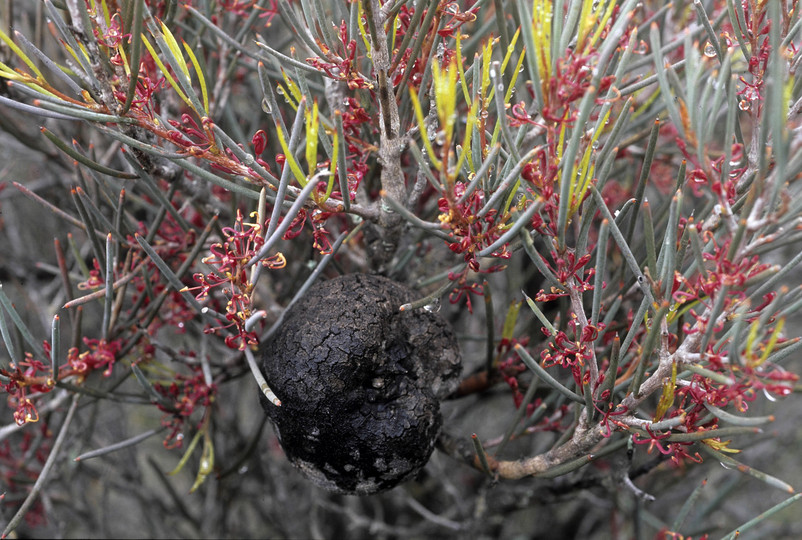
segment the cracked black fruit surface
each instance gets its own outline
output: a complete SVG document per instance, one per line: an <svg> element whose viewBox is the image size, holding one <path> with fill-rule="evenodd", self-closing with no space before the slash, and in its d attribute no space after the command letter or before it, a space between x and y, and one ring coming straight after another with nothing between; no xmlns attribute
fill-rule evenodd
<svg viewBox="0 0 802 540"><path fill-rule="evenodd" d="M383 277L364 274L350 274L319 284L288 310L282 327L264 348L263 365L266 380L283 405L276 407L261 394L262 405L274 424L284 451L293 464L319 486L341 493L368 494L390 489L419 471L429 459L442 422L439 407L440 400L455 390L459 382L461 360L456 337L447 322L439 315L422 310L399 312L399 306L415 299L416 293L400 284Z"/></svg>

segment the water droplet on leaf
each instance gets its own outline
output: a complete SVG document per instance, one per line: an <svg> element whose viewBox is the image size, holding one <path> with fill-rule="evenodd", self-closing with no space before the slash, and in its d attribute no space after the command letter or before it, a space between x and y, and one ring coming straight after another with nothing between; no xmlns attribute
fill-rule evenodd
<svg viewBox="0 0 802 540"><path fill-rule="evenodd" d="M712 58L716 56L716 49L713 44L709 41L707 41L704 48L704 55L710 58Z"/></svg>

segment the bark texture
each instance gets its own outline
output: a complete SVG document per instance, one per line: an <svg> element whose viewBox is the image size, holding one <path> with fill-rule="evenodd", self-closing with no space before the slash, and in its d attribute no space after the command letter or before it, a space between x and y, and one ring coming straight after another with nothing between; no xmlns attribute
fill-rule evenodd
<svg viewBox="0 0 802 540"><path fill-rule="evenodd" d="M291 461L318 485L338 493L369 494L389 489L415 474L429 459L441 426L440 399L453 392L459 384L461 359L456 338L448 323L436 314L423 311L399 312L399 306L415 299L415 293L402 285L380 276L353 273L324 283L312 290L286 314L284 324L264 350L263 366L267 382L282 402L281 408L274 406L262 395L262 404L275 426L283 448Z"/></svg>

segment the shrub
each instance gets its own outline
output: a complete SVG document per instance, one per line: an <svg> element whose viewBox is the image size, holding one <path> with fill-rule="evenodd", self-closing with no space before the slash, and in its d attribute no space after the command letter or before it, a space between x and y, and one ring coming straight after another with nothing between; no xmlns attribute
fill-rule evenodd
<svg viewBox="0 0 802 540"><path fill-rule="evenodd" d="M745 447L773 441L757 427L775 420L764 401L791 395L799 378L786 367L802 345L791 326L802 300L793 250L801 238L802 204L795 184L802 170L799 2L699 0L670 4L645 0L464 0L300 0L47 0L17 3L7 0L0 37L0 124L4 149L39 161L39 183L7 167L0 184L7 251L1 269L0 328L8 357L0 367L0 381L9 406L0 449L6 535L18 528L36 534L192 536L478 535L589 536L591 530L677 538L752 529L793 534L766 519L800 498L780 471L761 472L737 454ZM436 457L410 484L361 499L321 492L290 470L257 402L279 408L288 388L260 367L257 350L271 347L290 307L319 292L323 281L351 273L379 274L419 290L418 298L398 307L401 292L379 297L414 323L437 311L454 326L462 345L463 379L444 405ZM292 357L303 383L331 401L310 408L325 417L357 402L338 398L338 384L357 374L345 370L326 377L298 362L297 350L272 351L266 362ZM737 484L740 494L759 486L770 495L746 509L736 498L709 494ZM376 354L407 356L416 347L381 341ZM739 471L711 477L715 491L697 479L717 463ZM442 391L423 388L430 417ZM334 319L327 330L364 346ZM36 202L35 216L21 214L23 199ZM317 326L281 344L322 334ZM126 505L133 518L108 519Z"/></svg>

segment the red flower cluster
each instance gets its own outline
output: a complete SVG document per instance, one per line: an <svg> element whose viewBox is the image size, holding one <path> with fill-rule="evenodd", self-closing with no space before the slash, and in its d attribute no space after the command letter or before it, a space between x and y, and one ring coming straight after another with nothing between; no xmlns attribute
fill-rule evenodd
<svg viewBox="0 0 802 540"><path fill-rule="evenodd" d="M14 411L13 416L17 425L22 425L29 422L37 422L39 418L38 410L29 396L31 392L35 394L50 392L55 385L50 373L50 368L41 361L34 359L30 353L26 352L25 357L19 364L11 363L8 369L0 369L0 374L7 378L8 382L0 381L0 387L8 396L8 404ZM46 354L50 354L50 344L44 341L43 346Z"/></svg>
<svg viewBox="0 0 802 540"><path fill-rule="evenodd" d="M679 305L697 301L703 306L707 306L716 295L726 288L727 294L724 305L725 309L734 302L742 302L746 296L744 291L748 280L760 274L769 268L769 264L760 262L758 257L745 257L735 261L728 257L730 242L726 241L719 245L712 234L705 233L705 240L709 241L713 247L709 253L703 254L704 259L712 263L712 267L708 269L703 273L698 273L694 279L689 279L679 274L675 274L675 281L672 288L672 297ZM692 309L688 312L698 321L704 323L701 327L686 323L683 329L684 334L691 334L705 329L709 321L703 320L696 310ZM756 313L761 310L762 306L752 311Z"/></svg>
<svg viewBox="0 0 802 540"><path fill-rule="evenodd" d="M199 300L205 299L213 288L221 287L227 301L225 318L230 323L220 327L208 328L206 332L213 333L228 328L233 328L234 332L225 338L226 345L231 348L242 350L247 346L258 344L256 332L246 330L245 323L251 315L251 298L253 290L246 265L258 252L264 242L261 232L262 227L258 224L243 222L242 212L238 210L234 227L223 227L223 233L226 237L225 242L212 244L210 248L212 255L203 259L204 264L215 266L216 270L208 273L195 273L193 277L200 285L186 290L200 290L196 297ZM283 254L279 253L270 257L262 258L261 266L272 269L281 269L287 264Z"/></svg>
<svg viewBox="0 0 802 540"><path fill-rule="evenodd" d="M207 385L200 367L196 367L193 375L189 376L178 374L167 384L154 383L154 388L165 400L171 406L167 407L163 404L157 403L157 407L165 413L162 419L162 425L170 430L164 441L164 446L169 449L182 447L183 441L183 430L186 422L198 407L209 407L213 403L217 390L216 384Z"/></svg>
<svg viewBox="0 0 802 540"><path fill-rule="evenodd" d="M42 347L48 363L37 359L29 352L25 352L25 358L18 365L12 363L8 369L0 369L0 374L9 381L0 383L0 389L7 394L9 406L14 409L13 418L18 425L39 421L39 413L33 398L37 395L46 394L52 391L55 386L55 381L49 362L51 355L51 344L45 340ZM107 377L111 375L113 366L123 345L120 340L110 341L85 338L84 342L88 349L80 354L77 348L72 348L68 351L65 363L57 367L59 378L76 377L80 383L93 371L104 368L103 375Z"/></svg>
<svg viewBox="0 0 802 540"><path fill-rule="evenodd" d="M541 353L541 358L543 362L543 366L547 368L557 365L571 370L574 379L579 387L583 387L583 375L582 371L587 361L593 360L593 347L600 330L604 330L604 324L600 323L596 326L588 324L577 333L578 325L575 317L568 321L569 332L575 337L571 339L566 332L558 331L545 349ZM541 329L547 336L552 337L546 328ZM585 372L584 377L589 377L589 372Z"/></svg>
<svg viewBox="0 0 802 540"><path fill-rule="evenodd" d="M325 223L332 214L318 209L313 210L311 214L302 208L294 218L289 228L283 237L286 240L291 240L299 236L302 232L307 221L311 223L313 231L313 247L323 254L331 253L331 249L330 232L324 228Z"/></svg>
<svg viewBox="0 0 802 540"><path fill-rule="evenodd" d="M467 276L467 269L459 274L449 272L448 279L456 282L455 286L449 294L449 300L451 304L458 304L464 297L469 313L473 314L472 307L471 295L474 294L481 296L484 294L483 286L475 282L468 283ZM485 272L490 272L494 271L499 267L491 267Z"/></svg>
<svg viewBox="0 0 802 540"><path fill-rule="evenodd" d="M211 129L211 122L207 117L201 120L202 127L198 125L194 118L188 114L183 113L180 122L168 118L168 122L175 130L167 133L169 140L173 143L182 148L191 155L199 154L204 150L210 149L214 147L215 141L214 135ZM218 164L212 163L213 168Z"/></svg>
<svg viewBox="0 0 802 540"><path fill-rule="evenodd" d="M577 55L573 50L568 49L565 56L558 61L554 68L554 72L544 83L544 104L542 115L544 119L558 124L574 122L578 110L570 105L579 100L590 90L593 73L593 62L598 53L593 49L588 55ZM600 87L594 90L600 95L605 94L615 80L614 76L606 76L601 79Z"/></svg>
<svg viewBox="0 0 802 540"><path fill-rule="evenodd" d="M438 200L438 206L441 213L439 219L443 227L450 229L449 236L457 240L449 244L449 248L456 253L462 254L470 269L475 272L480 271L480 263L477 257L478 252L494 243L504 232L504 226L509 217L507 214L501 215L494 209L489 210L482 217L478 215L484 204L484 193L480 190L474 190L464 201L460 202L465 190L465 183L457 182L454 187L453 192ZM508 259L511 255L505 244L491 255L503 259Z"/></svg>
<svg viewBox="0 0 802 540"><path fill-rule="evenodd" d="M337 34L341 44L340 50L337 55L323 43L318 40L318 45L325 56L325 60L318 57L307 58L307 63L325 73L333 79L345 82L350 90L373 88L372 86L359 71L357 65L358 60L356 39L348 39L348 32L346 22L342 21Z"/></svg>
<svg viewBox="0 0 802 540"><path fill-rule="evenodd" d="M583 272L582 269L591 261L591 252L587 253L578 259L573 251L568 251L561 255L556 252L552 251L551 254L554 261L553 267L548 261L544 259L544 263L553 269L554 274L558 281L567 287L561 290L554 287L551 288L551 292L547 293L541 289L534 299L539 302L551 301L560 297L569 296L568 287L572 287L580 293L592 290L594 287L591 281L595 273L595 268L591 268Z"/></svg>
<svg viewBox="0 0 802 540"><path fill-rule="evenodd" d="M98 369L104 369L103 375L107 377L111 375L114 364L121 349L123 344L119 341L115 340L108 342L104 339L96 339L84 338L84 342L89 350L79 353L77 348L72 348L68 351L67 360L68 371L62 375L60 371L60 376L73 375L77 375L82 379L86 377L89 373Z"/></svg>
<svg viewBox="0 0 802 540"><path fill-rule="evenodd" d="M511 390L515 407L520 408L524 397L519 388L518 376L528 371L526 367L516 354L511 354L516 344L526 347L529 341L529 337L525 337L519 340L515 338L510 339L502 338L496 348L497 352L497 358L507 358L498 362L498 371ZM533 404L529 404L527 411L527 415L531 414L534 409Z"/></svg>

